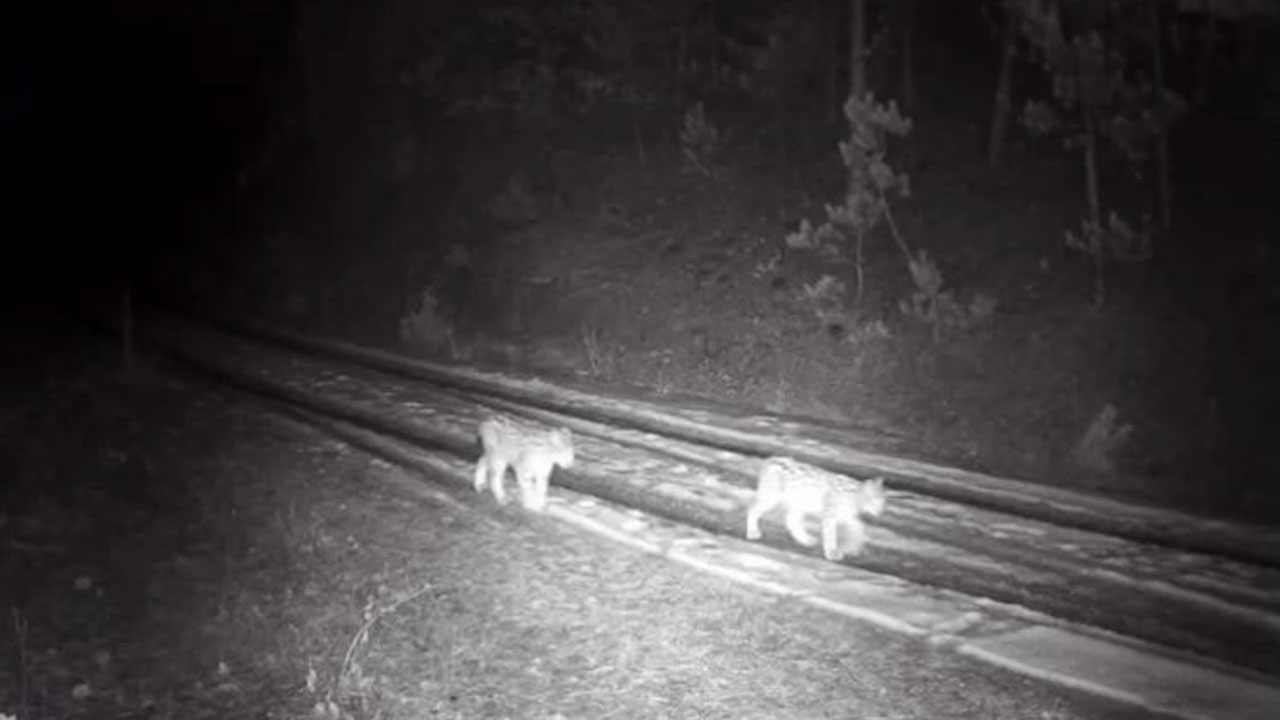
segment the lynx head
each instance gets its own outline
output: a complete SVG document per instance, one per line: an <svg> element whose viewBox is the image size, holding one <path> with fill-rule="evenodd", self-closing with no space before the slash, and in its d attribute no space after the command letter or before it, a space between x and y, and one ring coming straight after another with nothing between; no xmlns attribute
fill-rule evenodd
<svg viewBox="0 0 1280 720"><path fill-rule="evenodd" d="M571 429L561 427L553 430L549 433L549 444L555 451L557 464L566 468L573 466L575 455Z"/></svg>
<svg viewBox="0 0 1280 720"><path fill-rule="evenodd" d="M861 489L862 501L862 510L865 514L878 517L883 513L886 501L883 476L864 481Z"/></svg>

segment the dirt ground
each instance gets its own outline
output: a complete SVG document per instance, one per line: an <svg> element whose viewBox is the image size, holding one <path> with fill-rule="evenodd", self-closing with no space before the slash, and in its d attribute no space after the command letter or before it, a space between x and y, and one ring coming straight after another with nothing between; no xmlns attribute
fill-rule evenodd
<svg viewBox="0 0 1280 720"><path fill-rule="evenodd" d="M57 360L8 356L0 453L8 472L0 518L0 601L6 612L0 631L0 716L21 719L82 717L195 718L265 717L448 718L1036 718L1133 717L1128 711L1043 686L875 629L775 600L538 517L493 507L456 480L440 484L352 451L308 428L273 416L251 401L142 368L123 376L116 368L118 357L63 334Z"/></svg>

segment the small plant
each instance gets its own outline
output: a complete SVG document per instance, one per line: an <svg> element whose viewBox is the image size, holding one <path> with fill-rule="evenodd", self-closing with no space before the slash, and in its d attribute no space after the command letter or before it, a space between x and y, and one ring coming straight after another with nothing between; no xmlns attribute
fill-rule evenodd
<svg viewBox="0 0 1280 720"><path fill-rule="evenodd" d="M490 212L496 220L514 226L525 225L532 222L538 218L539 212L536 199L531 188L531 182L523 171L516 171L509 176L504 187L493 199L490 204Z"/></svg>
<svg viewBox="0 0 1280 720"><path fill-rule="evenodd" d="M908 261L911 253L893 221L888 202L890 193L906 198L911 193L907 174L897 172L887 161L889 136L905 136L911 132L911 121L901 116L895 103L879 104L871 94L864 98L850 97L844 107L849 129L849 138L839 143L839 149L846 172L846 190L841 204L825 204L826 221L814 228L805 218L796 231L788 235L785 241L789 248L812 250L828 257L846 257L851 243L856 279L855 303L860 306L865 286L863 251L866 238L883 220Z"/></svg>
<svg viewBox="0 0 1280 720"><path fill-rule="evenodd" d="M614 358L606 351L602 349L600 341L599 332L594 328L584 325L581 330L581 337L589 376L593 378L599 378L610 373L614 364Z"/></svg>
<svg viewBox="0 0 1280 720"><path fill-rule="evenodd" d="M851 324L844 308L844 300L847 294L846 286L843 282L830 275L824 274L812 283L805 283L801 289L801 299L810 307L821 322L825 325L839 324L844 325Z"/></svg>
<svg viewBox="0 0 1280 720"><path fill-rule="evenodd" d="M830 258L837 258L841 256L844 236L830 221L815 227L805 217L797 230L787 235L784 241L787 247L796 250L808 250Z"/></svg>
<svg viewBox="0 0 1280 720"><path fill-rule="evenodd" d="M365 700L373 688L376 678L366 674L358 656L361 650L368 644L373 627L381 619L433 589L433 584L425 583L419 588L394 595L380 605L377 597L372 597L366 602L362 612L362 623L349 644L334 683L325 691L323 699L318 700L313 707L314 717L336 720L346 716L342 711L340 702L335 697L351 700ZM309 668L305 685L311 693L319 695L319 677L314 668Z"/></svg>
<svg viewBox="0 0 1280 720"><path fill-rule="evenodd" d="M1118 422L1118 410L1108 402L1094 418L1072 452L1072 457L1080 466L1101 473L1112 473L1115 469L1114 455L1122 445L1128 441L1134 430L1132 425Z"/></svg>
<svg viewBox="0 0 1280 720"><path fill-rule="evenodd" d="M923 250L907 262L915 288L909 299L900 301L899 308L903 314L929 325L934 342L940 341L944 330L964 330L983 322L995 312L999 301L985 293L976 293L967 305L960 303L949 290L944 290L944 277L935 262Z"/></svg>
<svg viewBox="0 0 1280 720"><path fill-rule="evenodd" d="M11 612L14 636L16 640L17 664L16 668L19 675L18 684L18 699L20 714L24 719L31 717L28 695L29 691L30 669L28 663L27 635L29 626L29 620L21 614L17 607L12 607ZM15 716L10 716L0 713L0 720L16 720Z"/></svg>
<svg viewBox="0 0 1280 720"><path fill-rule="evenodd" d="M686 111L680 134L681 149L688 166L698 173L708 178L715 178L719 173L718 158L723 146L723 140L720 132L706 116L703 103L699 101Z"/></svg>
<svg viewBox="0 0 1280 720"><path fill-rule="evenodd" d="M853 326L849 331L847 339L850 343L857 344L875 340L881 340L889 338L891 335L890 330L883 320L876 319L868 322Z"/></svg>
<svg viewBox="0 0 1280 720"><path fill-rule="evenodd" d="M1089 218L1084 219L1079 235L1069 229L1065 231L1065 243L1067 247L1088 256L1092 262L1094 282L1093 299L1095 307L1101 307L1105 302L1105 268L1110 260L1123 263L1143 264L1150 260L1153 250L1150 230L1146 228L1136 232L1113 211L1110 215L1106 226Z"/></svg>
<svg viewBox="0 0 1280 720"><path fill-rule="evenodd" d="M657 374L653 387L655 392L660 396L666 396L672 393L675 388L671 375L673 363L673 351L668 348L662 350L658 353L659 363Z"/></svg>
<svg viewBox="0 0 1280 720"><path fill-rule="evenodd" d="M451 359L464 359L470 354L459 349L452 324L441 312L438 301L430 288L423 290L416 304L399 322L399 339L406 346L431 352L446 351Z"/></svg>
<svg viewBox="0 0 1280 720"><path fill-rule="evenodd" d="M910 195L909 177L893 168L887 161L889 136L907 136L912 130L911 120L902 117L894 100L885 105L877 103L870 93L865 98L850 97L843 108L850 132L848 139L839 143L840 154L847 171L845 197L840 205L826 205L825 209L830 223L852 234L854 243L854 257L857 280L856 301L860 305L864 292L863 250L865 239L883 220L888 223L892 235L909 260L911 254L893 223L887 197L892 192L904 198Z"/></svg>
<svg viewBox="0 0 1280 720"><path fill-rule="evenodd" d="M903 314L929 324L934 341L940 340L944 330L967 329L989 318L997 307L996 299L984 293L976 293L968 304L962 304L945 288L942 272L926 252L913 253L898 230L889 205L889 195L910 196L909 176L895 170L887 161L887 145L889 136L905 136L911 132L911 122L900 115L895 103L879 104L869 95L862 99L851 97L844 107L851 135L838 146L847 172L846 194L841 204L824 206L828 220L815 228L806 218L784 241L789 248L809 250L830 257L842 257L851 236L857 285L855 304L861 305L865 284L863 260L864 239L883 221L906 261L915 289L910 297L899 304ZM844 285L824 276L817 284L805 287L805 298L816 305L821 318L832 321L831 297L844 294Z"/></svg>

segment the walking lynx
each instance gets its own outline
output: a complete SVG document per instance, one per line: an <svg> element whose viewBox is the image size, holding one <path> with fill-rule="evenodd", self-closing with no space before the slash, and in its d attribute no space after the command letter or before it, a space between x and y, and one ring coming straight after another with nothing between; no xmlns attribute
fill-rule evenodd
<svg viewBox="0 0 1280 720"><path fill-rule="evenodd" d="M514 471L519 489L521 505L526 509L539 512L545 509L550 476L556 466L570 468L574 461L574 450L571 430L564 428L547 430L519 422L507 416L493 416L481 422L477 431L484 452L477 463L474 476L475 491L482 492L487 484L495 498L501 505L506 503L504 480L509 467Z"/></svg>
<svg viewBox="0 0 1280 720"><path fill-rule="evenodd" d="M880 516L886 504L882 477L862 482L787 457L770 457L763 462L759 473L755 498L747 513L746 538L756 541L762 537L759 522L762 516L779 505L785 508L785 526L794 540L804 546L813 546L816 542L805 527L806 516L817 515L821 518L823 553L828 560L842 560L846 548L856 555L861 553L866 540L866 530L860 515ZM843 547L839 541L839 528L842 524L848 529L849 541Z"/></svg>

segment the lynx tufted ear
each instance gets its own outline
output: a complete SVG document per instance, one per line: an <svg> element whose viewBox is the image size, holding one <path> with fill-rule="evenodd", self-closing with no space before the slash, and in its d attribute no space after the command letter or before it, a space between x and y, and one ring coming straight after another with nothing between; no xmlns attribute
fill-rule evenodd
<svg viewBox="0 0 1280 720"><path fill-rule="evenodd" d="M864 482L862 489L863 502L862 511L868 515L877 517L883 514L886 503L886 497L884 489L884 477L877 477Z"/></svg>

